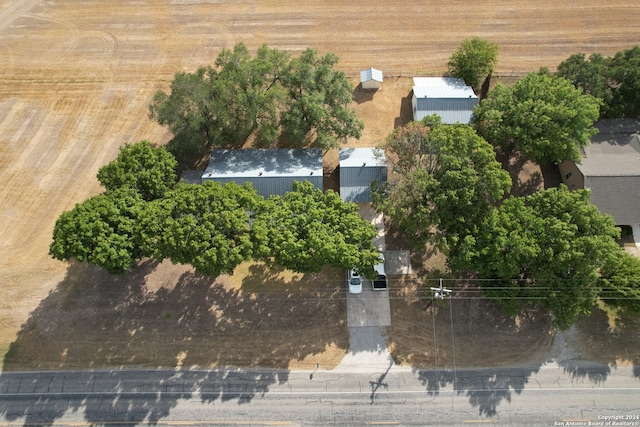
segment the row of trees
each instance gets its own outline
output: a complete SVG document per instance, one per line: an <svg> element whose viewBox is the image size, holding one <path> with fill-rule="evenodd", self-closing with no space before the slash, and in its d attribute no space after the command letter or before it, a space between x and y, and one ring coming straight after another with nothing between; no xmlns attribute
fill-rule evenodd
<svg viewBox="0 0 640 427"><path fill-rule="evenodd" d="M324 193L307 182L295 183L292 191L283 196L273 196L265 200L249 185L240 186L232 183L223 186L217 183L192 184L176 183L175 175L176 159L163 148L155 148L145 141L123 146L117 159L100 169L97 177L106 191L79 204L61 215L55 225L49 253L58 260L76 259L96 265L114 274L123 273L143 257L151 257L158 260L169 259L173 262L192 265L201 274L213 276L232 272L240 262L254 259L277 264L297 272L317 272L326 265L348 268L355 267L368 274L379 257L371 241L377 233L374 226L360 217L357 205L344 202L331 190Z"/></svg>
<svg viewBox="0 0 640 427"><path fill-rule="evenodd" d="M150 107L150 116L168 127L174 135L167 147L182 162L213 148L239 148L253 133L261 146L273 146L280 138L286 146L313 146L325 149L334 148L351 137L359 138L364 126L350 107L354 87L342 72L334 70L339 58L331 52L321 56L314 49L307 49L299 57L291 58L287 52L262 46L253 58L245 45L239 42L232 50L224 49L218 56L213 66L200 67L195 73L181 72L174 76L169 93L162 91L157 92Z"/></svg>

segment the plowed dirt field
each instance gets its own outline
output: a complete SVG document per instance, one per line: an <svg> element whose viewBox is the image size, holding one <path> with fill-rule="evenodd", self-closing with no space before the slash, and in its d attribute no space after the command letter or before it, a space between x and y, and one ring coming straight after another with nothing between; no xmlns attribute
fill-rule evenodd
<svg viewBox="0 0 640 427"><path fill-rule="evenodd" d="M39 307L53 307L50 294L59 295L61 284L93 280L110 281L109 277L101 274L78 275L79 268L52 260L47 254L54 222L63 211L101 191L95 177L98 168L114 158L121 144L145 139L157 144L165 143L170 136L167 130L148 119L148 104L157 89L167 89L174 72L212 63L221 49L242 41L252 50L263 43L296 54L308 47L340 55L338 67L357 83L359 70L372 66L382 69L387 77L382 89L370 98L360 96L353 105L368 126L362 139L352 145L374 145L384 138L404 114L402 99L410 95L410 75L441 74L449 56L464 38L478 36L497 42L501 50L496 74L510 77L545 66L551 68L574 52L611 54L640 42L640 3L626 0L454 1L412 0L341 1L215 0L0 0L0 356L5 354L19 333L29 333L27 318ZM35 332L46 334L46 322ZM66 351L61 345L59 358L63 359ZM330 344L344 349L344 342Z"/></svg>

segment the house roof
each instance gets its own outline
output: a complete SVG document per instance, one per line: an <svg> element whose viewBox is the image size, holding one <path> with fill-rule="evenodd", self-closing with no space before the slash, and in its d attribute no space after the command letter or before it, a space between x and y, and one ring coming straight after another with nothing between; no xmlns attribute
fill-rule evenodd
<svg viewBox="0 0 640 427"><path fill-rule="evenodd" d="M640 135L640 121L633 119L610 119L597 122L595 126L599 129L599 133L591 138L591 144L583 150L584 157L577 165L584 177L584 188L591 190L591 200L601 211L612 215L616 224L621 225L629 225L640 224Z"/></svg>
<svg viewBox="0 0 640 427"><path fill-rule="evenodd" d="M416 98L457 98L477 98L472 88L466 85L462 79L450 77L413 77L414 82L413 91Z"/></svg>
<svg viewBox="0 0 640 427"><path fill-rule="evenodd" d="M387 167L384 150L375 148L343 148L339 150L339 163L341 168L348 167Z"/></svg>
<svg viewBox="0 0 640 427"><path fill-rule="evenodd" d="M614 119L612 120L602 120L596 123L599 133L591 138L591 144L583 149L583 157L577 165L584 176L636 176L640 177L640 135L640 121L633 119Z"/></svg>
<svg viewBox="0 0 640 427"><path fill-rule="evenodd" d="M361 71L361 82L365 82L367 81L374 80L379 82L383 82L383 74L381 70L378 70L374 68L371 68Z"/></svg>
<svg viewBox="0 0 640 427"><path fill-rule="evenodd" d="M296 177L323 176L322 149L247 149L245 150L213 150L209 164L202 175L202 179L211 178L284 177Z"/></svg>

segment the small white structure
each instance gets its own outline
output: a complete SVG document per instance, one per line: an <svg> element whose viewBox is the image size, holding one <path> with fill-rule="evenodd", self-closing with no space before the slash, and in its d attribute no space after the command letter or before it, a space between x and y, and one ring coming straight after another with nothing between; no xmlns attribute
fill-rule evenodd
<svg viewBox="0 0 640 427"><path fill-rule="evenodd" d="M462 79L450 77L414 77L414 81L412 101L413 113L414 120L418 121L427 116L434 114L441 115L443 123L450 124L459 123L466 124L470 123L473 113L474 108L478 103L478 98L471 87L466 85Z"/></svg>
<svg viewBox="0 0 640 427"><path fill-rule="evenodd" d="M363 89L374 90L379 89L383 81L383 75L382 71L372 68L371 68L361 71L361 84Z"/></svg>

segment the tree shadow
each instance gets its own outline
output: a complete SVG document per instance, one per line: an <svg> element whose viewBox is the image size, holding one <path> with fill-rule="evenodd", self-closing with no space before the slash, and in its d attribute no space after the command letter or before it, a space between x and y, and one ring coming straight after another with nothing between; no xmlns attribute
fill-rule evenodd
<svg viewBox="0 0 640 427"><path fill-rule="evenodd" d="M518 150L510 150L496 149L496 158L501 164L503 169L508 172L512 181L512 185L510 193L512 196L519 197L530 195L546 187L540 166L524 157Z"/></svg>
<svg viewBox="0 0 640 427"><path fill-rule="evenodd" d="M10 401L0 400L0 414L10 421L25 418L24 424L51 424L69 410L83 410L87 421L98 424L117 414L117 419L156 421L166 416L179 400L199 397L205 402L236 400L240 405L268 391L271 384L287 382L290 363L322 352L329 345L345 351L348 346L344 301L332 301L337 283L332 283L333 288L305 290L302 282L298 283L300 290L252 292L231 287L228 278L206 278L185 267L147 261L122 276L112 276L95 267L80 263L70 263L66 276L29 316L5 356L0 381L1 391L5 393L42 393L39 399L16 409ZM276 279L265 270L256 270L249 276L262 279L266 288ZM335 327L321 331L331 317L325 316L333 316ZM140 370L139 377L124 368ZM331 336L340 327L344 335ZM65 392L65 398L54 396L55 392ZM40 414L53 414L47 419L39 419Z"/></svg>
<svg viewBox="0 0 640 427"><path fill-rule="evenodd" d="M440 393L440 389L452 385L456 395L466 395L472 407L477 408L479 415L490 417L496 416L498 406L504 401L511 402L513 392L520 394L524 389L531 375L539 372L539 366L523 368L501 368L485 369L481 371L462 370L458 371L446 370L435 371L431 370L417 370L418 378L426 388L428 394L436 396Z"/></svg>

